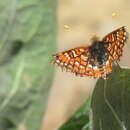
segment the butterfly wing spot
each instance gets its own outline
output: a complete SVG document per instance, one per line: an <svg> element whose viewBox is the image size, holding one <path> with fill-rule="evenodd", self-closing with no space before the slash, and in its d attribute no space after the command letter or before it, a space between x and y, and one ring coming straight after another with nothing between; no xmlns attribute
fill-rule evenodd
<svg viewBox="0 0 130 130"><path fill-rule="evenodd" d="M85 72L85 67L82 65L80 65L79 69L80 67L80 71L79 71L81 74Z"/></svg>
<svg viewBox="0 0 130 130"><path fill-rule="evenodd" d="M107 66L109 64L109 60L107 60L106 63Z"/></svg>
<svg viewBox="0 0 130 130"><path fill-rule="evenodd" d="M75 59L75 63L77 61L79 64L80 62L80 57L76 57Z"/></svg>
<svg viewBox="0 0 130 130"><path fill-rule="evenodd" d="M113 54L114 50L112 48L110 51L111 56Z"/></svg>
<svg viewBox="0 0 130 130"><path fill-rule="evenodd" d="M81 60L80 64L84 66L88 65L87 64L87 62L86 62L82 60Z"/></svg>
<svg viewBox="0 0 130 130"><path fill-rule="evenodd" d="M79 67L79 65L80 65L78 61L75 61L75 66Z"/></svg>
<svg viewBox="0 0 130 130"><path fill-rule="evenodd" d="M56 65L60 64L59 58L58 60L56 55L54 55L53 58L52 63L54 64L58 64Z"/></svg>
<svg viewBox="0 0 130 130"><path fill-rule="evenodd" d="M120 46L119 44L120 48L123 48L124 44L120 44Z"/></svg>
<svg viewBox="0 0 130 130"><path fill-rule="evenodd" d="M87 61L88 59L88 57L84 55L81 55L82 62L83 61Z"/></svg>
<svg viewBox="0 0 130 130"><path fill-rule="evenodd" d="M58 59L61 61L62 61L63 64L66 60L70 59L64 56L65 55L60 55Z"/></svg>
<svg viewBox="0 0 130 130"><path fill-rule="evenodd" d="M93 68L94 70L98 70L98 67L97 66L93 66Z"/></svg>
<svg viewBox="0 0 130 130"><path fill-rule="evenodd" d="M84 69L84 66L80 65L80 69Z"/></svg>
<svg viewBox="0 0 130 130"><path fill-rule="evenodd" d="M93 68L93 67L89 62L88 67Z"/></svg>
<svg viewBox="0 0 130 130"><path fill-rule="evenodd" d="M116 44L114 49L117 50L118 47L117 46Z"/></svg>
<svg viewBox="0 0 130 130"><path fill-rule="evenodd" d="M115 39L114 34L112 34L112 40L114 43Z"/></svg>
<svg viewBox="0 0 130 130"><path fill-rule="evenodd" d="M71 59L70 62L71 65L75 64L74 63L74 59Z"/></svg>
<svg viewBox="0 0 130 130"><path fill-rule="evenodd" d="M76 53L73 49L72 52L75 58L76 57L79 55L77 54Z"/></svg>

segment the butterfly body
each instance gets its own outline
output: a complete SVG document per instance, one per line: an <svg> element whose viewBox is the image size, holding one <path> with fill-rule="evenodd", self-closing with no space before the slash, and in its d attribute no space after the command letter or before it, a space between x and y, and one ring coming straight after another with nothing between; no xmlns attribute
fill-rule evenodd
<svg viewBox="0 0 130 130"><path fill-rule="evenodd" d="M94 60L100 68L101 66L102 68L103 63L104 65L105 63L106 62L108 58L108 53L107 55L106 48L103 46L108 43L106 42L98 41L94 41L92 44L91 48L89 49L91 49L91 53Z"/></svg>
<svg viewBox="0 0 130 130"><path fill-rule="evenodd" d="M52 62L57 65L61 67L64 70L74 73L79 76L84 77L92 77L94 78L101 77L105 79L107 79L108 74L112 72L112 66L113 62L115 62L119 61L121 56L122 56L124 44L125 44L127 39L128 39L127 33L125 28L124 26L122 27L117 29L105 36L102 40L98 40L97 38L93 38L92 44L90 45L86 45L70 49L70 50L65 51L58 53L54 55L53 56Z"/></svg>

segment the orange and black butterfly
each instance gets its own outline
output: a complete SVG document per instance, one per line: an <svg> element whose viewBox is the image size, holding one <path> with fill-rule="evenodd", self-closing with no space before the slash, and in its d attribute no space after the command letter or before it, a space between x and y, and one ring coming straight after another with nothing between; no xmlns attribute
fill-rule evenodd
<svg viewBox="0 0 130 130"><path fill-rule="evenodd" d="M91 45L86 45L78 47L58 53L54 55L53 54L53 58L52 62L57 65L61 67L62 69L76 74L77 75L87 77L87 76L95 78L97 77L101 77L105 79L107 79L107 75L111 72L112 72L112 63L115 62L119 61L122 54L124 45L126 42L128 38L128 34L125 27L124 26L122 27L117 29L107 35L101 40L100 41L97 37L93 38L92 43Z"/></svg>

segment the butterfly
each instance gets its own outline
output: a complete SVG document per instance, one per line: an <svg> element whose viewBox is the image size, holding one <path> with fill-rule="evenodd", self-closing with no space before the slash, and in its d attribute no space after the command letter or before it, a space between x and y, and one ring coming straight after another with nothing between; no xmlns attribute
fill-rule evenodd
<svg viewBox="0 0 130 130"><path fill-rule="evenodd" d="M113 62L118 62L123 52L123 48L128 38L128 34L125 26L124 26L115 30L108 34L101 40L99 40L96 36L92 38L92 42L89 46L89 44L82 46L70 49L53 55L52 63L57 65L61 67L63 71L64 70L65 70L69 72L75 73L76 76L87 77L94 77L92 78L103 77L101 78L106 79L108 78L108 74L112 72L112 68Z"/></svg>

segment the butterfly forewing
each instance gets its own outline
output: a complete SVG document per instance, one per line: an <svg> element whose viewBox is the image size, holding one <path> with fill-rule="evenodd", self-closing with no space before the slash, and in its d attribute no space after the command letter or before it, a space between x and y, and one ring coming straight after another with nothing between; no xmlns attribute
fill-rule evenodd
<svg viewBox="0 0 130 130"><path fill-rule="evenodd" d="M79 47L75 48L53 55L53 63L59 66L67 71L68 71L78 74L78 73L82 73L85 72L86 66L87 68L88 60L89 58L91 54L90 54L89 50L90 46L86 46L82 47Z"/></svg>
<svg viewBox="0 0 130 130"><path fill-rule="evenodd" d="M88 77L86 76L93 77L101 77L102 75L106 75L108 73L112 71L111 66L110 64L104 65L104 66L101 71L98 67L97 67L95 62L93 60L93 65L92 63L91 50L90 52L91 46L83 46L85 47L81 46L83 47L79 47L72 49L53 55L53 63L59 66L64 70L74 73L79 76L84 77Z"/></svg>
<svg viewBox="0 0 130 130"><path fill-rule="evenodd" d="M122 55L124 45L126 42L128 38L128 34L125 27L124 26L110 33L104 37L102 41L107 42L107 44L105 44L105 46L110 56L112 61L116 61L121 59L120 58Z"/></svg>

